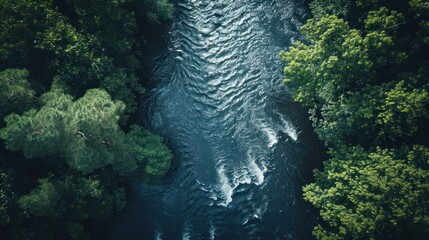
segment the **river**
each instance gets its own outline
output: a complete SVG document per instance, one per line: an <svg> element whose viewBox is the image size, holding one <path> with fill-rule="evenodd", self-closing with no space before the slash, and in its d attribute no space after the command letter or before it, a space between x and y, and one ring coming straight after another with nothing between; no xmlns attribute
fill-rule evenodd
<svg viewBox="0 0 429 240"><path fill-rule="evenodd" d="M278 53L300 37L297 30L306 17L306 12L301 2L286 0L178 0L172 26L168 33L168 47L148 63L152 68L152 83L142 104L143 122L148 128L164 137L174 153L174 167L161 185L154 186L137 182L133 183L133 194L125 211L118 216L108 231L109 239L239 239L312 239L311 230L318 221L316 211L302 200L302 186L311 181L311 172L320 162L322 148L313 133L306 112L292 101L289 89L282 84L284 63L280 59ZM151 47L155 50L158 46L156 42Z"/></svg>

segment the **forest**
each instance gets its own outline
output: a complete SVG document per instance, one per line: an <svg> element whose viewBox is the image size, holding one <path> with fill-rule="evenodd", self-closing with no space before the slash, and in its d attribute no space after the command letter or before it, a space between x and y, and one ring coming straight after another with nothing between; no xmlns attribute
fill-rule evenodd
<svg viewBox="0 0 429 240"><path fill-rule="evenodd" d="M123 209L126 203L125 178L131 175L149 183L159 182L171 165L172 153L163 142L162 138L144 129L132 116L136 113L139 96L145 91L141 84L142 74L140 60L144 54L145 27L166 24L172 16L173 7L167 0L95 0L91 1L73 0L0 0L0 118L0 180L0 239L88 239L101 223Z"/></svg>
<svg viewBox="0 0 429 240"><path fill-rule="evenodd" d="M0 239L34 240L65 239L228 239L429 239L429 26L429 0L324 0L180 1L152 0L0 0ZM142 102L149 89L149 102ZM165 54L154 54L159 46ZM315 169L313 162L323 165ZM124 225L112 223L116 219Z"/></svg>
<svg viewBox="0 0 429 240"><path fill-rule="evenodd" d="M303 187L303 198L317 208L323 221L313 229L313 235L318 239L423 239L429 237L429 151L428 147L429 67L429 2L424 0L396 1L372 0L332 0L326 1L314 0L308 3L313 17L300 29L306 40L296 42L286 51L281 52L281 57L287 64L284 70L285 78L284 83L292 88L294 100L307 107L316 133L329 149L329 159L325 160L323 169L314 171L314 182Z"/></svg>

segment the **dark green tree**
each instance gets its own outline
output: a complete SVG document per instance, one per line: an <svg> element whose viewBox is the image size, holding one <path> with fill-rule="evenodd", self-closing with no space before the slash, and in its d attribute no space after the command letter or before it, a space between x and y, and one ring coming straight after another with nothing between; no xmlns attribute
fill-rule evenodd
<svg viewBox="0 0 429 240"><path fill-rule="evenodd" d="M125 113L131 113L135 111L136 107L136 94L140 95L144 93L145 89L138 83L138 79L132 74L128 74L124 69L117 69L113 73L105 77L100 83L100 88L104 89L111 95L113 99L119 100L125 103L126 107Z"/></svg>
<svg viewBox="0 0 429 240"><path fill-rule="evenodd" d="M46 16L48 24L45 30L37 33L36 46L39 49L49 53L51 59L49 68L51 72L50 77L53 77L55 81L59 81L69 87L68 91L78 94L82 94L86 89L98 86L100 80L106 76L113 69L112 59L111 59L95 51L101 47L98 41L94 35L81 33L67 21L67 18L61 15L55 10L50 10Z"/></svg>
<svg viewBox="0 0 429 240"><path fill-rule="evenodd" d="M2 99L0 105L0 117L4 117L5 115L13 112L17 112L19 113L29 108L33 102L33 101L37 99L35 96L35 91L31 89L30 85L27 79L29 74L27 70L13 69L7 69L7 70L0 72L0 99Z"/></svg>
<svg viewBox="0 0 429 240"><path fill-rule="evenodd" d="M11 169L7 169L3 166L0 166L0 230L12 222L10 221L17 220L12 218L13 213L17 199L17 195L15 191L15 187L13 182L14 178L13 176L14 174ZM0 155L0 164L4 164L3 156Z"/></svg>
<svg viewBox="0 0 429 240"><path fill-rule="evenodd" d="M0 239L89 239L88 230L93 229L93 224L110 217L114 212L122 209L125 203L125 193L121 186L124 180L123 175L137 175L149 182L159 182L170 167L172 155L161 138L137 126L124 126L128 115L135 112L137 95L144 91L137 76L141 72L139 60L143 53L144 28L149 27L148 22L157 23L170 19L173 6L166 0L110 0L106 1L94 0L87 1L75 0L58 1L50 0L0 0L0 96L3 100L0 106L0 118L7 115L0 131L0 137L5 141L1 143L0 174ZM38 98L29 83L29 75L33 87L38 92L51 88L52 90ZM120 126L132 130L127 134Z"/></svg>
<svg viewBox="0 0 429 240"><path fill-rule="evenodd" d="M131 4L132 8L136 10L136 15L138 19L139 17L141 22L143 20L151 23L159 23L163 21L169 20L172 16L173 10L173 5L167 0L131 0Z"/></svg>
<svg viewBox="0 0 429 240"><path fill-rule="evenodd" d="M79 21L78 28L84 33L94 35L102 47L102 53L112 59L115 66L131 70L131 74L137 66L138 62L132 50L134 45L135 45L133 36L136 32L136 21L133 12L126 9L126 5L128 5L131 0L110 0L106 1L100 0L91 0L87 1L81 0L68 0L66 1L77 14Z"/></svg>
<svg viewBox="0 0 429 240"><path fill-rule="evenodd" d="M36 38L37 33L41 31L45 28L45 10L52 8L52 0L0 0L0 62L1 70L12 67L17 68L27 68L31 65L37 65L31 57L37 56L34 46L34 42Z"/></svg>
<svg viewBox="0 0 429 240"><path fill-rule="evenodd" d="M96 175L90 176L83 176L79 174L67 174L58 178L53 176L39 180L39 185L29 193L21 197L18 202L21 207L38 219L49 219L47 223L50 225L53 236L68 236L73 239L81 239L88 238L87 233L84 229L83 221L88 220L103 220L109 218L114 212L122 210L125 205L125 191L116 184L113 180L117 178L108 171L104 171ZM55 228L56 222L60 222L64 226L60 228Z"/></svg>

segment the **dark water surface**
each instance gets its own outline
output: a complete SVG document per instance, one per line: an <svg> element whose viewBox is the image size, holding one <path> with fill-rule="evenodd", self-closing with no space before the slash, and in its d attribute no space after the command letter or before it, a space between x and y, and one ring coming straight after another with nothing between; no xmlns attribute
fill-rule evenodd
<svg viewBox="0 0 429 240"><path fill-rule="evenodd" d="M161 186L152 186L134 182L134 195L126 209L113 223L108 234L111 239L312 239L311 231L318 215L302 199L301 186L310 181L311 172L319 158L320 145L312 134L305 112L291 100L289 91L282 83L282 69L284 65L280 60L278 53L289 46L291 41L299 37L297 30L305 17L305 11L300 2L285 0L178 0L174 22L169 34L168 48L152 60L154 85L148 92L143 107L145 125L153 131L163 136L174 152L177 165L168 178Z"/></svg>

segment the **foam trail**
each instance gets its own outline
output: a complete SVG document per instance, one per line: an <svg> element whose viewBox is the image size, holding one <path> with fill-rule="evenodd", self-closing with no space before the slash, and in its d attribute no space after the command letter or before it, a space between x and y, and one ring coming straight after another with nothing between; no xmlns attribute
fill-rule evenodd
<svg viewBox="0 0 429 240"><path fill-rule="evenodd" d="M182 240L190 240L191 238L191 228L190 224L186 223L184 226L184 227L182 235Z"/></svg>
<svg viewBox="0 0 429 240"><path fill-rule="evenodd" d="M220 203L219 205L221 206L225 206L226 207L231 201L232 203L232 195L234 190L230 184L229 185L229 180L225 173L224 166L223 166L219 168L218 172L220 180L220 188L224 196L225 201Z"/></svg>
<svg viewBox="0 0 429 240"><path fill-rule="evenodd" d="M266 166L264 165L263 164L262 168L258 166L256 162L256 158L252 156L252 154L250 150L249 150L247 154L247 156L249 160L249 165L252 168L254 176L256 179L255 185L261 185L264 181L264 175L267 170Z"/></svg>
<svg viewBox="0 0 429 240"><path fill-rule="evenodd" d="M157 240L162 240L162 234L163 236L162 232L161 232L157 230L155 233L154 239Z"/></svg>
<svg viewBox="0 0 429 240"><path fill-rule="evenodd" d="M210 240L214 240L215 239L215 235L216 229L212 222L210 224L209 235L210 233Z"/></svg>
<svg viewBox="0 0 429 240"><path fill-rule="evenodd" d="M218 169L218 173L220 185L218 189L223 196L223 201L217 205L226 207L230 203L232 202L233 198L234 191L239 185L244 184L254 184L258 186L264 182L265 178L264 174L267 172L267 167L262 163L258 165L257 161L257 157L253 156L252 150L248 149L247 156L248 162L246 166L241 166L241 168L236 168L228 175L233 175L229 179L226 170L226 165L221 165ZM218 198L213 195L210 199L217 200Z"/></svg>
<svg viewBox="0 0 429 240"><path fill-rule="evenodd" d="M298 137L298 133L299 134L296 128L289 122L285 120L283 116L279 114L282 124L282 131L288 135L292 140L297 141Z"/></svg>
<svg viewBox="0 0 429 240"><path fill-rule="evenodd" d="M275 131L271 128L267 127L263 127L261 130L265 133L268 138L268 146L269 148L273 147L276 143L278 143L277 135Z"/></svg>

